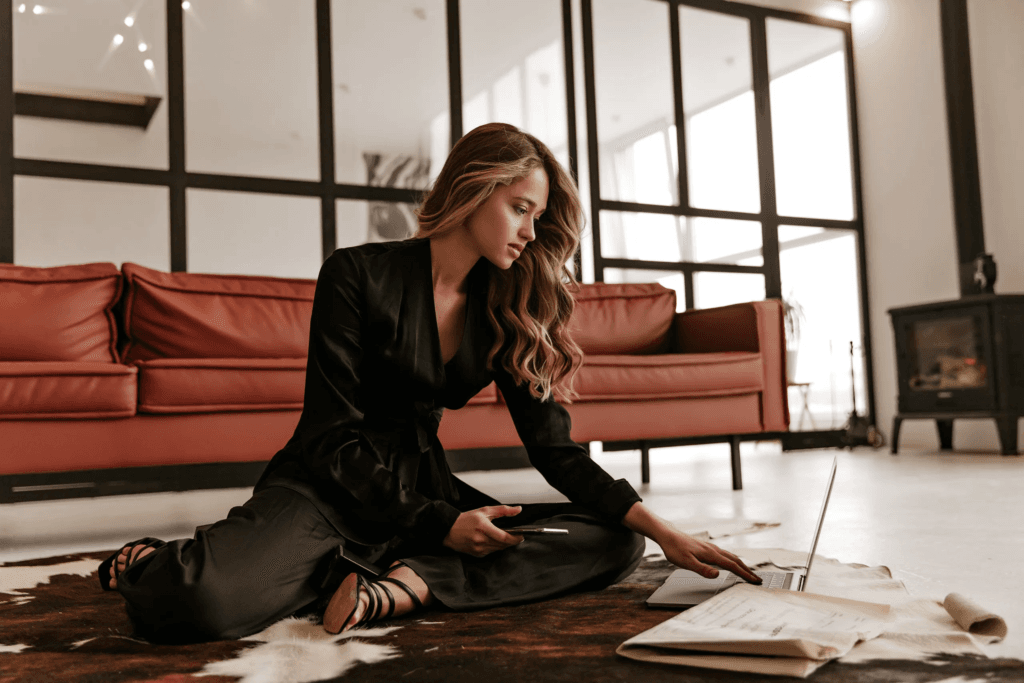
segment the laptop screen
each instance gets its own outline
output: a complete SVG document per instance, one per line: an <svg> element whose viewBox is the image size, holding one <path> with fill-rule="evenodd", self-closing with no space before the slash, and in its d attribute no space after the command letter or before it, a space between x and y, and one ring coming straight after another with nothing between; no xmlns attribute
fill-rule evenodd
<svg viewBox="0 0 1024 683"><path fill-rule="evenodd" d="M835 456L833 462L829 479L816 527L811 547L805 564L806 568L804 575L800 583L799 591L804 591L811 572L811 567L823 524L823 520L827 509L836 474L838 460L838 456Z"/></svg>

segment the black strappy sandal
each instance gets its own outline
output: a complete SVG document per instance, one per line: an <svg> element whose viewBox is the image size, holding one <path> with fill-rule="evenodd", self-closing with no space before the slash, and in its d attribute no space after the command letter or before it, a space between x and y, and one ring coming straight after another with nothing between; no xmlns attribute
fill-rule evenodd
<svg viewBox="0 0 1024 683"><path fill-rule="evenodd" d="M139 559L139 555L147 548L152 548L156 549L165 546L166 542L155 538L147 537L124 545L100 564L98 571L101 588L106 591L117 590L110 586L110 580L116 579ZM134 561L130 558L123 570L117 570L117 559L126 548L133 548L137 546L142 546L135 554ZM114 570L113 577L111 573L112 567Z"/></svg>
<svg viewBox="0 0 1024 683"><path fill-rule="evenodd" d="M380 619L388 619L393 615L396 604L394 594L383 584L390 583L400 588L409 595L415 610L423 607L422 602L411 587L399 580L387 576L394 570L407 565L400 563L390 568L378 579L371 582L359 573L352 573L344 579L327 606L324 617L324 628L331 633L340 633L358 609L360 602L360 592L365 591L368 598L368 605L360 620L354 624L350 628ZM337 609L344 609L336 600L344 601L346 599L352 599L352 606L343 620L339 624L328 618L328 613L332 612L332 604ZM386 612L384 610L384 596L387 597L388 604ZM353 581L354 585L346 587L348 581Z"/></svg>

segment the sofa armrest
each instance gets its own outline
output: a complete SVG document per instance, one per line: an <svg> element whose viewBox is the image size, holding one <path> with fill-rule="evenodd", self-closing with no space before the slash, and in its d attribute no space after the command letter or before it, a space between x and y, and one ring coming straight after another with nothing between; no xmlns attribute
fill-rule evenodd
<svg viewBox="0 0 1024 683"><path fill-rule="evenodd" d="M762 423L765 431L787 431L790 419L789 414L785 359L785 342L781 301L776 298L715 308L687 311L675 314L672 331L673 353L708 353L738 351L760 353L764 376L764 390L762 396Z"/></svg>

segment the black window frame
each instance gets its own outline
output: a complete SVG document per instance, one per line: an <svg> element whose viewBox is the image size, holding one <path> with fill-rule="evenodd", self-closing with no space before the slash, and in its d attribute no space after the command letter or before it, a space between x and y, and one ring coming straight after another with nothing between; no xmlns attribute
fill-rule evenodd
<svg viewBox="0 0 1024 683"><path fill-rule="evenodd" d="M580 0L586 126L595 280L602 281L605 267L678 271L684 275L687 309L693 308L693 274L702 271L763 274L768 298L781 298L778 225L850 229L857 233L861 325L867 389L867 417L874 423L875 401L867 279L856 90L853 69L852 28L848 22L727 0L648 0L664 3L669 14L677 151L679 162L677 204L670 207L601 199L596 116L592 0ZM0 0L0 263L14 263L14 177L19 176L121 183L169 188L169 235L172 272L187 271L186 192L191 188L320 198L323 259L336 249L336 199L416 203L422 199L422 190L336 183L335 172L331 22L331 0L315 0L320 164L319 181L191 172L186 170L183 11L180 0L166 0L169 168L165 170L14 157L13 1ZM779 216L776 210L767 53L766 22L769 17L838 29L843 32L851 139L851 156L855 217L850 221ZM761 206L759 214L689 207L682 93L679 18L680 5L747 18L750 25ZM760 221L762 228L764 266L752 266L605 258L600 254L600 212L606 210ZM446 0L450 130L449 146L463 134L459 0ZM572 16L573 0L561 0L570 173L577 178L577 139ZM803 445L838 445L839 430L832 430L815 435L805 433ZM574 257L578 277L583 272L580 252Z"/></svg>
<svg viewBox="0 0 1024 683"><path fill-rule="evenodd" d="M867 418L873 424L876 411L866 270L866 258L856 93L853 66L852 28L850 23L784 10L723 0L646 0L665 4L668 14L678 166L676 194L678 201L675 205L656 205L605 199L601 197L593 23L593 0L581 0L586 119L591 224L595 281L603 281L604 268L621 268L681 272L684 278L686 310L694 309L693 281L695 272L757 273L765 277L766 298L782 299L782 285L778 228L783 225L852 230L857 234L857 246L862 344L864 351ZM769 17L842 30L845 62L854 208L854 218L850 220L780 216L776 210L774 154L772 136L766 25ZM685 124L682 88L679 9L683 6L735 16L749 20L761 208L758 213L696 208L689 205ZM757 221L762 225L763 266L748 266L603 257L601 253L600 221L602 210ZM798 433L801 445L828 446L841 445L841 430L826 430L819 433Z"/></svg>

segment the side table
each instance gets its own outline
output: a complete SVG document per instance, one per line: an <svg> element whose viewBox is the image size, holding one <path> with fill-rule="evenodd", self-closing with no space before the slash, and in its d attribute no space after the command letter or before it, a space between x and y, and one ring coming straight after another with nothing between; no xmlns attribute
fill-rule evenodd
<svg viewBox="0 0 1024 683"><path fill-rule="evenodd" d="M802 430L803 422L806 415L811 425L812 429L817 430L809 405L809 392L810 382L788 382L787 387L796 387L799 391L802 401L802 405L797 430Z"/></svg>

